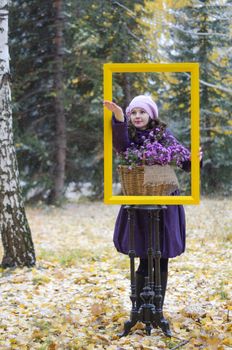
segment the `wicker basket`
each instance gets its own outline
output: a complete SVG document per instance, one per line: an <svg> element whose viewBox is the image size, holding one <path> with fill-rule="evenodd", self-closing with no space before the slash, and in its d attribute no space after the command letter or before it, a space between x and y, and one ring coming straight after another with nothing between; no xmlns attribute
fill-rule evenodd
<svg viewBox="0 0 232 350"><path fill-rule="evenodd" d="M118 171L123 193L125 195L144 195L158 196L163 195L169 195L178 188L178 181L174 171L169 165L165 166L156 166L156 175L154 179L150 183L146 182L145 175L145 170L145 166L137 166L131 169L126 166L120 165L118 167ZM166 172L168 180L164 183L162 182L164 172ZM157 176L157 170L160 171L161 177ZM147 169L152 167L146 167Z"/></svg>

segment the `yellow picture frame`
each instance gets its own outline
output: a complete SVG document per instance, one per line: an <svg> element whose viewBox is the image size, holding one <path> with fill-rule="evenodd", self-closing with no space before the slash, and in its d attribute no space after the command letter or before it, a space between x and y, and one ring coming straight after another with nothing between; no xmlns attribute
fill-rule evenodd
<svg viewBox="0 0 232 350"><path fill-rule="evenodd" d="M104 100L108 100L112 101L112 73L130 73L134 72L138 73L151 72L188 72L191 76L191 196L135 196L113 195L112 190L112 177L113 173L112 162L112 157L113 153L112 146L112 113L104 107L104 204L110 204L133 205L137 204L144 205L167 205L190 204L199 204L200 200L200 177L199 154L199 90L199 63L194 63L185 62L183 63L108 63L104 64Z"/></svg>

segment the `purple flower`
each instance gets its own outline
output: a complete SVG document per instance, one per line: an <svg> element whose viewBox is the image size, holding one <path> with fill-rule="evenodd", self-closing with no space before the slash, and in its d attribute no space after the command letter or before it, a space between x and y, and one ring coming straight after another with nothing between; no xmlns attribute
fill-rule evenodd
<svg viewBox="0 0 232 350"><path fill-rule="evenodd" d="M131 168L137 165L150 165L159 164L161 165L170 164L170 163L181 167L183 161L189 160L190 153L185 147L178 143L172 135L168 135L163 139L164 134L162 134L162 142L159 142L160 137L161 136L157 134L161 131L160 128L155 128L155 134L152 130L149 134L149 137L142 136L143 141L143 145L136 145L132 142L125 152L121 152L119 155L120 164L127 165Z"/></svg>

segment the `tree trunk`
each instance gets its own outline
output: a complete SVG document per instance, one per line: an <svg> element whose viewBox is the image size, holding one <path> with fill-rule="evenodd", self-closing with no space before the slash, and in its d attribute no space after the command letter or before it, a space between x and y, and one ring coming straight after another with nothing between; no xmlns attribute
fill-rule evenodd
<svg viewBox="0 0 232 350"><path fill-rule="evenodd" d="M4 253L1 266L4 267L31 266L35 265L35 254L30 229L26 217L19 184L18 170L16 156L13 141L11 99L11 94L9 82L10 78L9 67L8 32L8 0L0 0L0 24L1 28L0 35L0 121L0 209L0 230L2 238Z"/></svg>
<svg viewBox="0 0 232 350"><path fill-rule="evenodd" d="M132 99L131 96L131 88L129 75L125 73L124 75L124 79L123 90L125 98L125 109L128 106Z"/></svg>
<svg viewBox="0 0 232 350"><path fill-rule="evenodd" d="M56 50L55 59L55 111L56 125L55 148L55 152L54 183L53 188L49 197L49 203L59 204L63 196L64 188L65 177L66 155L66 121L64 109L64 97L63 74L63 22L64 20L62 12L62 0L56 0L54 3L56 16L55 19L56 36L55 37L55 52Z"/></svg>
<svg viewBox="0 0 232 350"><path fill-rule="evenodd" d="M124 73L123 76L123 87L122 85L124 96L124 107L123 105L124 111L128 105L131 101L131 87L129 75L128 73ZM122 61L126 63L128 62L128 50L126 46L122 55Z"/></svg>

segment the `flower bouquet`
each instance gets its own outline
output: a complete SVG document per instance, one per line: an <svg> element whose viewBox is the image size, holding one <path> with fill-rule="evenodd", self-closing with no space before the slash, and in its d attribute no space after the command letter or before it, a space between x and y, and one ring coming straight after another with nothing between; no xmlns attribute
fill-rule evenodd
<svg viewBox="0 0 232 350"><path fill-rule="evenodd" d="M177 166L181 167L183 162L190 159L190 153L184 146L180 145L172 135L164 133L162 135L158 127L155 132L151 131L148 138L142 137L142 145L135 145L133 142L125 151L118 154L119 160L118 170L124 196L125 195L168 195L179 187L178 181L173 166Z"/></svg>

